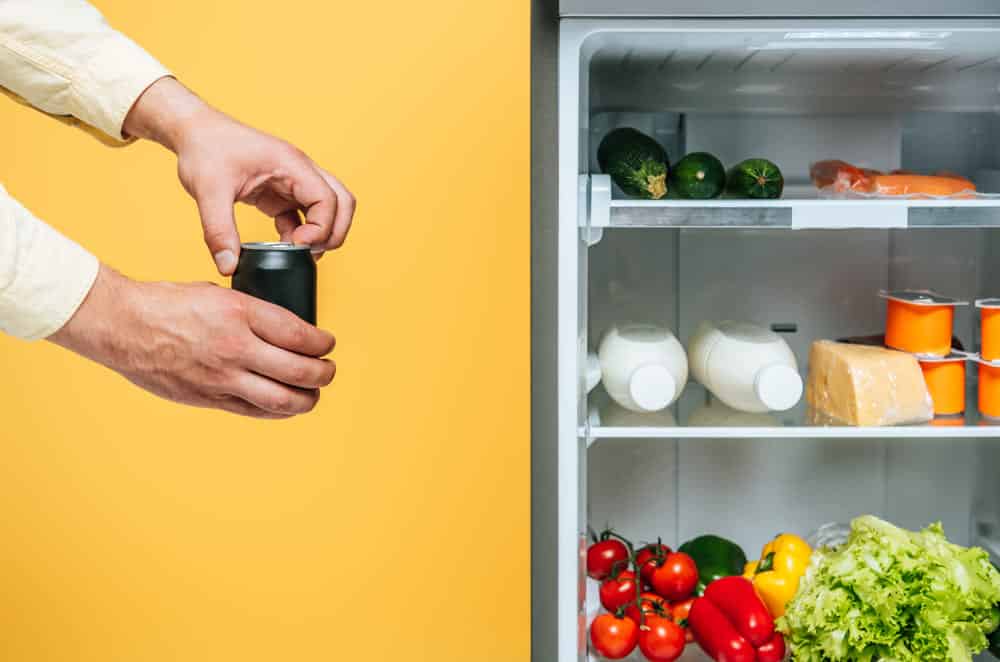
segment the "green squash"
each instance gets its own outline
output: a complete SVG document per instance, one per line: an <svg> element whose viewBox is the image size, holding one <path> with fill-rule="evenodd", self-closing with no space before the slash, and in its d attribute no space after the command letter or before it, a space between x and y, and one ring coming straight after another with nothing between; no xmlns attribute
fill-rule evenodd
<svg viewBox="0 0 1000 662"><path fill-rule="evenodd" d="M733 167L730 171L727 178L727 195L738 198L769 199L780 198L784 185L784 180L781 172L777 165L766 159L755 158L743 161Z"/></svg>
<svg viewBox="0 0 1000 662"><path fill-rule="evenodd" d="M694 199L710 199L718 197L723 193L726 183L726 173L723 165L720 160L713 155L705 152L695 152L685 156L672 167L670 173L671 191L676 197Z"/></svg>
<svg viewBox="0 0 1000 662"><path fill-rule="evenodd" d="M627 194L634 197L649 199L661 199L667 194L668 156L662 146L652 138L632 128L619 128L608 133L600 143L597 154L598 162L603 173L609 174L614 182Z"/></svg>

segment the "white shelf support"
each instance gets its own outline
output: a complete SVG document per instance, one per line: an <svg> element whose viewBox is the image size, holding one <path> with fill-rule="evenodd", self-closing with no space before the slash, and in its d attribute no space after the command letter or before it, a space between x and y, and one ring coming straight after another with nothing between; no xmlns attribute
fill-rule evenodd
<svg viewBox="0 0 1000 662"><path fill-rule="evenodd" d="M585 379L587 392L592 392L600 382L602 378L602 371L597 353L589 353L587 357Z"/></svg>
<svg viewBox="0 0 1000 662"><path fill-rule="evenodd" d="M600 415L597 407L590 405L588 407L588 417L587 424L585 427L585 433L586 445L588 448L594 444L598 439L591 433L591 429L599 427L601 423Z"/></svg>
<svg viewBox="0 0 1000 662"><path fill-rule="evenodd" d="M609 175L597 174L590 176L590 210L589 227L594 228L604 228L610 226L610 213L612 193L611 179Z"/></svg>
<svg viewBox="0 0 1000 662"><path fill-rule="evenodd" d="M588 228L582 228L581 231L582 238L588 247L598 244L603 238L604 233L603 228L595 228L592 227Z"/></svg>
<svg viewBox="0 0 1000 662"><path fill-rule="evenodd" d="M605 228L610 226L611 189L611 181L609 175L580 175L580 184L581 237L587 246L593 246L600 242L603 238Z"/></svg>

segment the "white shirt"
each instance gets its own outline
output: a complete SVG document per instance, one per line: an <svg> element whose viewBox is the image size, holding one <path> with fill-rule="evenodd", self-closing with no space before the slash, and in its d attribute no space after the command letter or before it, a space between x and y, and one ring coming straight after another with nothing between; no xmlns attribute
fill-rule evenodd
<svg viewBox="0 0 1000 662"><path fill-rule="evenodd" d="M122 128L126 115L145 88L170 73L139 46L109 26L97 10L82 0L0 0L0 88L10 96L70 123L80 124L108 143L125 144ZM97 258L32 215L0 186L0 331L27 339L43 338L58 330L70 319L91 288L98 271Z"/></svg>

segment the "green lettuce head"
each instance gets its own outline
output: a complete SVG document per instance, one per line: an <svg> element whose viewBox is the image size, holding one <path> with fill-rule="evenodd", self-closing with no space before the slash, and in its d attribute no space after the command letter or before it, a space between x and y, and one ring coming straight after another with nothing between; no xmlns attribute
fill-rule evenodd
<svg viewBox="0 0 1000 662"><path fill-rule="evenodd" d="M980 548L966 548L947 542L939 522L918 533L906 531L870 515L853 520L848 542L835 550L817 550L793 600L777 624L786 637L796 662L971 662L972 656L986 648L988 635L999 626L996 606L1000 601L1000 574L990 561L988 554Z"/></svg>

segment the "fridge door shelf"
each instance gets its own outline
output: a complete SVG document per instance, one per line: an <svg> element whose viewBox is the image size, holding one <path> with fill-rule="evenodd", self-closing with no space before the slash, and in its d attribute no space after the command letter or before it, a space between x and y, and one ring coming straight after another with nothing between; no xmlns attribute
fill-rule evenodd
<svg viewBox="0 0 1000 662"><path fill-rule="evenodd" d="M956 200L942 199L893 199L851 200L819 198L809 187L792 188L781 199L765 200L735 199L694 200L637 200L614 198L610 178L606 175L590 175L589 180L589 216L583 215L582 221L592 244L596 229L611 228L725 228L812 229L969 228L1000 227L1000 198L981 198Z"/></svg>

